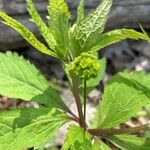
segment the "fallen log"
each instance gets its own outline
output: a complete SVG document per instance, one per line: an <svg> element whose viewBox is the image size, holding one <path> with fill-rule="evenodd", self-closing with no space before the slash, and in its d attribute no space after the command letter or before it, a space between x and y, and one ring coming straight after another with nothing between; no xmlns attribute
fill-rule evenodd
<svg viewBox="0 0 150 150"><path fill-rule="evenodd" d="M150 1L148 0L124 0L126 1L120 0L114 0L114 2L112 10L109 16L109 18L106 26L108 30L116 28L139 28L139 23L141 23L146 29L150 29L150 16L149 18L150 12ZM28 18L30 18L27 13L25 0L10 0L0 0L0 10L4 11L14 17L21 22L38 36L41 36L36 28L32 23L28 21ZM28 44L12 29L0 23L0 49L12 49L26 47ZM36 0L35 3L38 10L44 15L46 15L46 9L47 1L49 0ZM76 14L76 9L79 2L79 0L66 0L66 1L69 5L69 7L72 12L74 21ZM91 9L95 8L99 3L99 0L86 0L86 10L87 12Z"/></svg>

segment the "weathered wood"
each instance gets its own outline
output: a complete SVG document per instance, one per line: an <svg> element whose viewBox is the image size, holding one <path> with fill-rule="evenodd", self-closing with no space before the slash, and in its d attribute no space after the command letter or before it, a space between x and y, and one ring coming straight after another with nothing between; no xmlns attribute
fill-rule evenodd
<svg viewBox="0 0 150 150"><path fill-rule="evenodd" d="M3 11L10 15L23 15L27 13L26 4L26 0L0 0L0 11ZM46 10L47 1L49 0L36 0L34 1L36 8L39 10L37 11L43 12L47 11Z"/></svg>
<svg viewBox="0 0 150 150"><path fill-rule="evenodd" d="M114 0L113 8L110 14L109 19L107 23L107 29L118 28L123 28L121 27L130 28L139 28L139 23L141 23L144 27L145 28L150 29L150 16L149 18L150 12L150 0ZM1 10L11 15L21 22L36 34L39 36L39 34L36 28L32 23L28 21L28 18L30 18L27 13L25 0L0 0L0 12ZM11 49L25 47L27 44L14 30L0 23L0 49ZM46 7L48 0L33 0L36 4L37 9L44 14L46 13ZM66 0L66 1L69 5L70 10L71 10L73 15L73 19L75 19L76 13L75 13L79 0ZM99 4L99 0L86 0L86 10L88 11L93 8L94 8Z"/></svg>
<svg viewBox="0 0 150 150"><path fill-rule="evenodd" d="M141 23L144 27L149 29L150 27L150 16L149 18L150 12L150 1L148 0L116 0L113 7L112 12L110 15L107 25L108 28L118 28L122 27L131 28L139 28L139 23Z"/></svg>

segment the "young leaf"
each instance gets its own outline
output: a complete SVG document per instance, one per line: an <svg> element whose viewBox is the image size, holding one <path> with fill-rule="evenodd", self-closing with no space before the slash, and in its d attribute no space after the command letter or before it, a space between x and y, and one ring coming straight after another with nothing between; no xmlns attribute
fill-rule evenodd
<svg viewBox="0 0 150 150"><path fill-rule="evenodd" d="M3 150L20 150L29 147L39 146L44 143L47 142L48 139L54 135L56 131L68 121L67 116L63 114L55 109L50 110L45 108L41 108L39 109L21 109L5 111L0 112L0 129L1 127L0 136L0 149Z"/></svg>
<svg viewBox="0 0 150 150"><path fill-rule="evenodd" d="M97 124L96 127L107 128L115 127L121 123L125 122L126 121L133 116L140 110L142 106L146 105L149 101L150 100L144 92L144 91L138 88L137 88L135 83L125 78L121 77L118 75L116 75L108 84L105 89L102 99L102 101L99 105L97 109L96 115L96 119L95 119Z"/></svg>
<svg viewBox="0 0 150 150"><path fill-rule="evenodd" d="M112 143L120 149L123 150L149 150L150 146L150 141L149 139L145 139L137 137L133 135L119 135L117 136L113 136L109 138Z"/></svg>
<svg viewBox="0 0 150 150"><path fill-rule="evenodd" d="M68 131L64 144L62 148L62 150L70 150L85 149L91 149L92 147L91 139L91 135L88 132L84 131L84 129L74 125L71 125L69 129L68 130Z"/></svg>
<svg viewBox="0 0 150 150"><path fill-rule="evenodd" d="M86 50L84 47L94 38L96 37L95 35L102 33L104 29L104 26L106 22L107 16L109 12L112 5L112 0L103 0L101 5L98 6L93 12L89 13L89 15L79 23L76 27L74 33L74 39L76 43L76 44L80 45L77 47L81 49L81 50L85 49ZM78 49L75 50L77 51L73 52L77 54L75 55L79 55L82 51L78 51Z"/></svg>
<svg viewBox="0 0 150 150"><path fill-rule="evenodd" d="M77 11L77 24L79 24L79 23L84 17L84 2L85 4L84 0L80 0L80 1Z"/></svg>
<svg viewBox="0 0 150 150"><path fill-rule="evenodd" d="M35 48L41 52L52 56L57 57L56 55L43 44L37 40L37 38L33 35L34 34L30 31L24 26L19 22L6 14L7 13L1 12L0 13L0 17L5 21L0 21L3 23L13 28L14 29L25 39Z"/></svg>
<svg viewBox="0 0 150 150"><path fill-rule="evenodd" d="M50 84L48 82L35 67L25 60L24 58L20 57L15 53L7 52L6 54L2 53L0 53L0 95L8 96L9 97L14 98L18 98L29 101L32 100L50 107L56 107L56 108L68 111L67 107L61 99L60 97Z"/></svg>
<svg viewBox="0 0 150 150"><path fill-rule="evenodd" d="M110 31L100 35L98 37L97 43L94 44L96 45L90 46L92 47L88 49L91 49L88 51L96 51L100 49L105 48L105 47L110 45L113 44L120 42L126 39L132 39L137 40L141 39L143 40L147 40L147 39L146 35L136 31L132 29L118 29L116 30Z"/></svg>
<svg viewBox="0 0 150 150"><path fill-rule="evenodd" d="M68 55L69 49L69 32L68 34L69 28L69 24L68 22L71 16L70 12L69 12L67 4L63 1L65 0L49 0L48 6L47 8L49 16L48 15L49 21L49 25L51 30L52 29L54 33L54 34L57 44L56 50L57 54L61 57L65 57L65 59Z"/></svg>
<svg viewBox="0 0 150 150"><path fill-rule="evenodd" d="M27 8L29 13L31 17L31 21L36 24L40 32L46 41L49 46L52 50L55 50L56 41L53 34L53 31L49 28L47 26L43 21L41 17L39 15L36 9L33 4L32 0L27 0Z"/></svg>

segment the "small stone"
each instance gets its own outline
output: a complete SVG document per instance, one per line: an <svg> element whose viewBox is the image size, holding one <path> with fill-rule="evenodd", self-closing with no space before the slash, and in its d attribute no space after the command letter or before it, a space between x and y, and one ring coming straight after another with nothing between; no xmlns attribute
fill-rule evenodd
<svg viewBox="0 0 150 150"><path fill-rule="evenodd" d="M94 104L98 104L97 103L99 100L101 95L101 91L97 89L94 89L93 91L89 93L88 98L90 103Z"/></svg>

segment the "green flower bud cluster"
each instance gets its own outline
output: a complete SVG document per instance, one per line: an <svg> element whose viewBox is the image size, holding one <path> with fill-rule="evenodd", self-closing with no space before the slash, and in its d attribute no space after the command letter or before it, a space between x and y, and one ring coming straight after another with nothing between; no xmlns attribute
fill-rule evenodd
<svg viewBox="0 0 150 150"><path fill-rule="evenodd" d="M71 69L68 69L72 71L78 76L80 77L78 78L89 80L87 79L94 78L98 75L98 71L100 67L100 64L98 62L97 56L96 58L94 55L86 53L82 53L82 54L74 59L69 68Z"/></svg>

